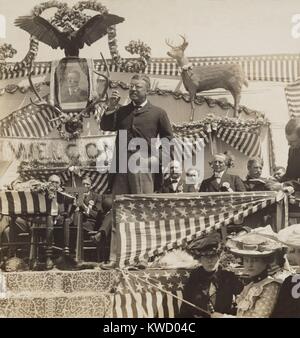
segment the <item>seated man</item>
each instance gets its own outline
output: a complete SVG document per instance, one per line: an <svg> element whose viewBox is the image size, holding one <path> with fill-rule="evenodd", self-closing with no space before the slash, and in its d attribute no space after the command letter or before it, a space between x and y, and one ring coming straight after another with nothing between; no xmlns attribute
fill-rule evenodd
<svg viewBox="0 0 300 338"><path fill-rule="evenodd" d="M233 192L246 191L244 184L239 176L227 174L226 172L230 164L230 159L224 154L221 153L214 155L210 165L213 171L213 175L211 177L204 180L203 181L200 187L200 192L222 192L220 191L229 192Z"/></svg>
<svg viewBox="0 0 300 338"><path fill-rule="evenodd" d="M108 259L110 249L109 245L113 221L113 214L111 210L113 201L111 195L104 195L102 201L102 212L99 218L99 222L100 226L96 234L93 236L91 238L95 244L101 244L102 249L104 246L104 250L101 252L104 253L105 258L104 260Z"/></svg>
<svg viewBox="0 0 300 338"><path fill-rule="evenodd" d="M81 206L80 205L82 212L83 210L83 228L87 231L93 231L97 230L97 220L99 216L99 212L103 211L102 210L102 200L100 195L92 191L91 188L92 183L90 178L87 177L82 180L83 187L84 185L85 190L83 198L83 202Z"/></svg>
<svg viewBox="0 0 300 338"><path fill-rule="evenodd" d="M245 181L244 181L247 191L263 191L268 190L266 187L266 179L261 177L263 166L263 159L261 158L252 158L248 160L247 165L248 173Z"/></svg>
<svg viewBox="0 0 300 338"><path fill-rule="evenodd" d="M286 169L285 168L281 166L278 166L274 168L274 172L273 176L274 180L279 181L277 182L282 182L282 180L286 172Z"/></svg>
<svg viewBox="0 0 300 338"><path fill-rule="evenodd" d="M194 168L191 168L187 170L186 174L185 183L183 188L183 192L198 192L199 190L199 175L198 171Z"/></svg>
<svg viewBox="0 0 300 338"><path fill-rule="evenodd" d="M161 189L161 193L176 193L183 192L183 187L182 170L181 166L179 162L174 160L174 161L170 162L164 173L164 178L163 183Z"/></svg>

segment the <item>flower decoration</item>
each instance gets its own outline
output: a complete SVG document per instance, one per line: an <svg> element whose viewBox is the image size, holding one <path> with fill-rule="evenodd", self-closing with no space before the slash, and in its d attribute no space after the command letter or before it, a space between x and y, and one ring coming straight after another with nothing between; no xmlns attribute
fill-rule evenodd
<svg viewBox="0 0 300 338"><path fill-rule="evenodd" d="M0 62L4 62L5 64L5 60L8 58L12 58L17 52L12 46L13 45L5 43L0 46Z"/></svg>
<svg viewBox="0 0 300 338"><path fill-rule="evenodd" d="M32 186L30 190L33 192L39 193L46 194L48 198L52 200L52 199L56 197L57 192L61 190L61 188L51 182L39 182Z"/></svg>

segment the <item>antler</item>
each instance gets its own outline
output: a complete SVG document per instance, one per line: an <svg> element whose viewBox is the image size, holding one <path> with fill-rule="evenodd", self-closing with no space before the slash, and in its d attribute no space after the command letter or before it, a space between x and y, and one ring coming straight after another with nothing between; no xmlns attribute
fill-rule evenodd
<svg viewBox="0 0 300 338"><path fill-rule="evenodd" d="M53 119L49 120L51 122L62 118L66 119L68 118L67 114L63 113L59 108L50 104L46 101L42 99L40 95L38 93L32 81L32 79L31 77L33 73L30 68L30 70L28 74L28 78L31 89L33 91L37 98L39 102L34 102L30 97L31 104L32 104L40 108L49 108L53 111L59 115L59 116Z"/></svg>
<svg viewBox="0 0 300 338"><path fill-rule="evenodd" d="M184 35L179 35L183 40L182 44L177 46L172 45L169 40L166 39L165 41L167 45L168 46L172 48L173 49L185 49L188 44Z"/></svg>
<svg viewBox="0 0 300 338"><path fill-rule="evenodd" d="M171 48L174 49L172 48L177 48L175 46L171 45L171 42L170 44L169 39L165 39L165 43Z"/></svg>
<svg viewBox="0 0 300 338"><path fill-rule="evenodd" d="M187 45L186 37L183 35L179 35L183 40L183 42L181 46L185 45L186 43Z"/></svg>
<svg viewBox="0 0 300 338"><path fill-rule="evenodd" d="M170 47L173 49L182 49L186 47L188 43L186 40L185 36L181 35L179 36L183 39L183 43L177 46L172 45L168 39L165 39L165 43Z"/></svg>

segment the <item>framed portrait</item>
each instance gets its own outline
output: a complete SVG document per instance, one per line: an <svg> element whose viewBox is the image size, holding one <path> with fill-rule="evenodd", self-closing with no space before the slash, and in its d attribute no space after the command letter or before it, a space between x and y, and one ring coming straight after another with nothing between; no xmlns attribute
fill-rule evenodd
<svg viewBox="0 0 300 338"><path fill-rule="evenodd" d="M55 70L54 78L55 84L55 92L54 90L56 104L64 111L68 112L72 112L79 111L85 108L90 98L91 87L89 63L88 64L87 59L77 58L63 58L58 64Z"/></svg>

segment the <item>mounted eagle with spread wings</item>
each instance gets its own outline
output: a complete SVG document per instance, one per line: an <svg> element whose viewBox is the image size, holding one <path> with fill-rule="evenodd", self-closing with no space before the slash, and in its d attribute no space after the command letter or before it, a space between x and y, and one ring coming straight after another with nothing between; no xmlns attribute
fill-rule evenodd
<svg viewBox="0 0 300 338"><path fill-rule="evenodd" d="M62 32L41 16L24 16L20 17L15 20L15 25L26 31L31 35L35 36L38 40L50 46L54 49L60 48L64 50L66 57L79 57L79 50L83 48L85 44L90 45L107 34L107 27L118 24L124 21L125 19L116 15L105 13L106 14L96 15L91 18L81 27L77 30L72 31Z"/></svg>

